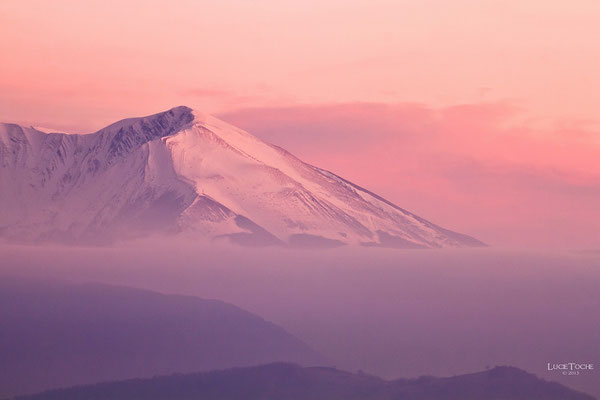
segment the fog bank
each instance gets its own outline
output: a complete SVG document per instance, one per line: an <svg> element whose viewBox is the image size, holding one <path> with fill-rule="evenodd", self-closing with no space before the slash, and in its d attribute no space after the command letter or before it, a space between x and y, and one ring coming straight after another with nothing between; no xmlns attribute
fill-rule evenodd
<svg viewBox="0 0 600 400"><path fill-rule="evenodd" d="M280 325L335 362L337 367L352 370L360 369L386 377L412 377L426 374L444 376L480 370L496 365L514 365L540 376L600 396L600 319L597 314L600 302L600 253L525 252L493 249L428 251L343 248L319 252L278 249L247 249L223 247L207 247L158 241L139 243L111 248L80 248L3 246L1 274L46 277L76 282L95 281L120 284L172 293L188 294L230 302ZM575 376L562 376L558 371L547 371L547 364L563 362L596 363L598 369Z"/></svg>

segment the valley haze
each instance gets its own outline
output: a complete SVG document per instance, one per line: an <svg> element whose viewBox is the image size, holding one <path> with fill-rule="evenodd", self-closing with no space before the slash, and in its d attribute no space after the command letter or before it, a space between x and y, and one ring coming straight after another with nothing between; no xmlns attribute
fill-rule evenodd
<svg viewBox="0 0 600 400"><path fill-rule="evenodd" d="M597 368L574 377L547 370L547 363L574 362L599 364L600 319L596 316L600 303L600 254L593 252L530 251L490 248L429 250L366 248L348 246L332 249L247 248L220 243L205 245L179 238L165 239L161 237L118 244L111 247L84 247L3 245L2 249L2 275L79 282L96 282L137 287L172 294L181 294L221 300L236 305L281 327L327 358L329 364L348 371L360 370L390 379L425 375L448 376L485 370L487 366L509 365L526 370L538 376L599 397L600 388Z"/></svg>

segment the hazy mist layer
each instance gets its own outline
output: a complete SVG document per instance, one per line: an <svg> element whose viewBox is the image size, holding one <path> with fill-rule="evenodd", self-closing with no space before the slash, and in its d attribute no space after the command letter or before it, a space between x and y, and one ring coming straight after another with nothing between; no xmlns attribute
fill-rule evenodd
<svg viewBox="0 0 600 400"><path fill-rule="evenodd" d="M217 299L232 303L280 325L335 362L337 367L352 370L360 369L386 377L430 375L444 376L480 370L493 365L512 365L594 395L600 395L600 317L600 253L527 253L493 249L432 251L365 249L346 248L321 252L274 249L204 248L193 245L159 241L112 248L52 248L7 246L0 248L2 263L0 274L45 277L74 281L98 281ZM557 371L547 371L547 363L595 363L598 369L564 377Z"/></svg>

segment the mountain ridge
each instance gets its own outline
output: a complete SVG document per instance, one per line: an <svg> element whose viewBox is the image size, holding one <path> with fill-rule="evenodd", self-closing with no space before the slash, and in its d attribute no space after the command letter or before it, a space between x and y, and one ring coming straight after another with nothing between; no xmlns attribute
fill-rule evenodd
<svg viewBox="0 0 600 400"><path fill-rule="evenodd" d="M0 205L6 210L0 213L0 236L15 241L111 242L123 238L144 236L152 232L182 233L197 238L229 241L245 245L290 245L296 247L333 247L348 244L408 248L483 246L477 239L442 228L333 173L305 163L281 147L266 143L246 132L210 116L198 113L185 105L152 115L122 120L90 134L46 133L12 124L0 124L0 184L11 189L12 194L0 194Z"/></svg>
<svg viewBox="0 0 600 400"><path fill-rule="evenodd" d="M0 282L0 318L3 324L0 345L0 397L31 393L54 388L105 381L179 373L188 373L240 366L247 366L278 361L290 361L306 365L318 365L325 362L326 358L280 326L235 305L218 300L191 296L168 294L137 288L96 283L72 283L55 280L2 276Z"/></svg>
<svg viewBox="0 0 600 400"><path fill-rule="evenodd" d="M94 398L109 400L124 400L133 398L183 400L202 398L233 400L275 399L280 400L393 400L482 400L594 400L592 396L572 390L558 383L541 380L534 375L517 368L503 366L480 372L443 378L423 377L412 379L398 379L389 381L363 373L353 373L325 367L301 367L288 363L273 363L255 367L237 368L194 374L179 374L148 379L138 379L55 390L30 396L19 397L14 400L80 400Z"/></svg>

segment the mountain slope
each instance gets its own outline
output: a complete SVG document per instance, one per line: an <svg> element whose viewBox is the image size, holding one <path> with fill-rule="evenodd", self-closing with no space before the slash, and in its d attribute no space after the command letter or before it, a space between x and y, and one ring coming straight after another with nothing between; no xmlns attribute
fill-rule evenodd
<svg viewBox="0 0 600 400"><path fill-rule="evenodd" d="M97 284L83 284L79 285L3 277L0 281L0 355L0 398L11 395L29 393L52 388L105 381L169 374L177 372L192 372L237 366L246 366L276 361L291 361L312 365L322 362L323 358L302 342L279 327L257 316L224 302L185 296L168 295L137 289Z"/></svg>
<svg viewBox="0 0 600 400"><path fill-rule="evenodd" d="M332 173L304 163L283 149L263 142L248 133L209 116L202 115L186 107L177 107L168 111L150 116L123 120L92 134L76 135L43 132L10 124L0 124L0 183L4 189L0 194L0 234L9 240L36 241L98 242L159 232L182 233L196 238L223 239L246 245L288 244L293 246L330 247L346 244L411 248L478 246L483 244L476 239L441 228Z"/></svg>
<svg viewBox="0 0 600 400"><path fill-rule="evenodd" d="M195 399L250 400L268 399L276 400L453 400L594 400L591 396L577 392L559 384L542 380L524 371L509 367L499 367L483 372L446 378L424 377L420 379L388 381L364 374L355 374L334 369L317 367L305 368L288 364L272 364L264 366L217 371L199 374L166 376L145 380L140 379L58 390L18 399L23 400L85 400L89 399L120 400L142 399L149 400L190 400Z"/></svg>

